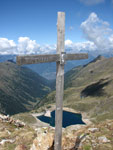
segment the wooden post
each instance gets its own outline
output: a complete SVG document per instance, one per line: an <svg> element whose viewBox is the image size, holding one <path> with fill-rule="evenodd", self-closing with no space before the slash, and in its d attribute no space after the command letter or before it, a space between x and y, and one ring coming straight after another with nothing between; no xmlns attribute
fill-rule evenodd
<svg viewBox="0 0 113 150"><path fill-rule="evenodd" d="M56 103L55 120L55 150L61 150L62 140L62 115L63 99L64 83L64 64L60 64L62 63L58 61L56 64L57 65L56 68L57 66L56 75ZM57 29L57 54L60 54L60 56L63 51L64 53L64 48L65 32L65 13L63 12L58 12Z"/></svg>
<svg viewBox="0 0 113 150"><path fill-rule="evenodd" d="M56 69L57 67L56 74L56 103L55 120L55 142L54 149L57 150L61 150L62 148L62 119L63 121L62 114L63 101L64 83L64 67L65 61L70 60L75 60L86 59L88 58L88 54L83 53L77 54L65 54L64 51L65 32L65 13L63 12L58 12L57 29L57 54L47 55L35 55L21 56L17 56L17 63L18 65L29 64L34 64L48 62L56 62Z"/></svg>

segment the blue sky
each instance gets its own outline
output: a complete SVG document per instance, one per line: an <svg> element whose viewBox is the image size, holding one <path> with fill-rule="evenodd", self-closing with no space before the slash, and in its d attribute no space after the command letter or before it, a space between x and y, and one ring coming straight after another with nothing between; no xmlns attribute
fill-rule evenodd
<svg viewBox="0 0 113 150"><path fill-rule="evenodd" d="M51 52L56 50L57 34L57 30L56 26L57 20L57 11L64 11L66 14L66 31L65 36L66 44L66 48L71 48L73 52L84 50L93 50L91 51L97 50L101 51L113 48L113 2L112 0L55 0L0 0L0 54L12 54L17 53L17 54L46 53Z"/></svg>

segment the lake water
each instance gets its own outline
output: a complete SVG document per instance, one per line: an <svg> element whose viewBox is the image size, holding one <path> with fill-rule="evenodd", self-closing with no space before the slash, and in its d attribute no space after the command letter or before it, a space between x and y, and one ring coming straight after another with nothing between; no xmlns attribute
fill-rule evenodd
<svg viewBox="0 0 113 150"><path fill-rule="evenodd" d="M66 111L63 111L63 125L62 125L64 128L71 125L81 124L85 124L82 120L82 115L80 114L70 112ZM49 124L54 127L55 127L55 110L51 112L51 117L49 117L42 115L37 117L38 119L44 122Z"/></svg>

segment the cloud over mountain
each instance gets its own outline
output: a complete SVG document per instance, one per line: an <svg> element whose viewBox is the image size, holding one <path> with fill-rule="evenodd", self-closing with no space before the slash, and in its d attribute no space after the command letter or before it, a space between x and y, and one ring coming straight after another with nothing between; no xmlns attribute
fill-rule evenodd
<svg viewBox="0 0 113 150"><path fill-rule="evenodd" d="M13 54L14 53L17 46L16 45L14 41L13 40L9 40L6 38L0 38L0 54L4 54L11 53Z"/></svg>
<svg viewBox="0 0 113 150"><path fill-rule="evenodd" d="M18 42L18 44L15 44L13 40L9 40L5 38L5 40L2 40L2 38L0 38L0 54L10 54L23 55L27 54L27 55L31 54L35 54L52 53L56 53L56 44L51 45L47 44L45 45L41 45L37 44L35 40L32 40L28 37L19 37ZM65 48L67 52L80 52L81 50L83 51L89 50L93 51L91 50L96 50L96 47L93 42L88 41L84 42L79 42L75 43L68 39L68 40L65 41Z"/></svg>
<svg viewBox="0 0 113 150"><path fill-rule="evenodd" d="M39 48L40 50L40 46L41 45L37 44L35 40L32 40L28 37L19 37L18 42L17 49L18 53L23 54L35 54L36 53Z"/></svg>
<svg viewBox="0 0 113 150"><path fill-rule="evenodd" d="M97 49L96 45L92 42L90 41L82 42L78 42L74 43L70 40L66 40L65 43L65 48L67 51L68 53L68 51L73 52L88 51L86 50L90 51L93 51Z"/></svg>
<svg viewBox="0 0 113 150"><path fill-rule="evenodd" d="M95 13L91 13L88 18L88 19L83 22L82 21L81 28L82 30L85 38L90 41L94 43L97 47L100 50L104 50L104 51L106 50L113 49L113 30L109 27L109 23L98 18L97 14Z"/></svg>
<svg viewBox="0 0 113 150"><path fill-rule="evenodd" d="M56 50L56 44L51 45L45 44L47 45L41 45L41 46L34 40L32 40L28 37L20 37L19 36L18 41L17 45L13 40L10 40L6 38L0 38L0 54L4 54L2 55L9 54L17 54L21 55L26 54L34 54L49 53L54 53Z"/></svg>

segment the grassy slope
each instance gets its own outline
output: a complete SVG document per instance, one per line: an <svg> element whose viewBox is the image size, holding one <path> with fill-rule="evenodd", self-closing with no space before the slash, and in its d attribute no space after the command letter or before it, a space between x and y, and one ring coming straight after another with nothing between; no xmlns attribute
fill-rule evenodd
<svg viewBox="0 0 113 150"><path fill-rule="evenodd" d="M113 71L113 58L107 58L99 57L87 65L82 67L78 67L73 69L67 73L65 75L65 82L64 101L64 106L70 107L74 109L82 112L86 112L90 117L96 117L98 121L99 119L103 120L107 118L113 118ZM46 105L54 102L55 92L54 92L50 94L42 101L41 105L45 104Z"/></svg>
<svg viewBox="0 0 113 150"><path fill-rule="evenodd" d="M32 71L31 70L24 67L20 67L13 63L9 62L4 62L6 63L0 63L0 112L5 113L12 114L29 110L31 110L33 107L37 102L38 101L50 91L49 84L49 82L45 79Z"/></svg>
<svg viewBox="0 0 113 150"><path fill-rule="evenodd" d="M15 150L18 145L23 145L23 148L25 145L25 149L28 150L29 150L32 144L34 139L35 139L37 135L35 130L32 128L28 126L22 127L23 128L18 128L14 125L10 124L6 122L1 122L0 120L0 141L1 141L5 139L7 140L8 139L14 140L15 141L11 143L9 142L4 143L6 144L0 145L0 150Z"/></svg>

